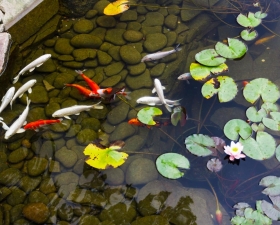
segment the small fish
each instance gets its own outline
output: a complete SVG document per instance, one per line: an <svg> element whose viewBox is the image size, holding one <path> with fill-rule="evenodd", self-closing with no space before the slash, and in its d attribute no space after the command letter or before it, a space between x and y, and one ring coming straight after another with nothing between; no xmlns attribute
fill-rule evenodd
<svg viewBox="0 0 280 225"><path fill-rule="evenodd" d="M162 103L163 104L165 105L166 109L170 112L172 112L172 109L169 107L172 107L172 105L168 105L164 97L163 89L164 89L161 84L160 80L156 78L155 80L154 78L154 90L153 88L152 93L157 92L158 96Z"/></svg>
<svg viewBox="0 0 280 225"><path fill-rule="evenodd" d="M88 85L91 89L94 94L98 94L97 91L97 90L101 89L100 88L97 83L96 83L84 74L83 75L83 71L79 70L74 70L79 74L80 74L87 83Z"/></svg>
<svg viewBox="0 0 280 225"><path fill-rule="evenodd" d="M12 99L15 92L15 87L11 87L6 93L3 97L2 99L2 103L0 107L0 114L10 102Z"/></svg>
<svg viewBox="0 0 280 225"><path fill-rule="evenodd" d="M127 95L131 92L127 92L123 91L126 89L123 87L119 88L115 87L117 88L108 87L110 88L100 89L97 91L100 97L102 98L112 100L110 99L115 99L116 94L119 94L124 96L129 99L130 97Z"/></svg>
<svg viewBox="0 0 280 225"><path fill-rule="evenodd" d="M177 79L180 80L186 80L187 83L190 84L189 80L188 82L189 79L193 79L190 73L184 73L180 75L180 77L179 75Z"/></svg>
<svg viewBox="0 0 280 225"><path fill-rule="evenodd" d="M179 48L179 44L178 46L175 47L177 48L168 51L158 52L150 54L149 54L145 56L141 59L141 62L151 61L158 60L167 56L174 53L182 50L182 48Z"/></svg>
<svg viewBox="0 0 280 225"><path fill-rule="evenodd" d="M80 85L76 84L65 84L65 86L72 87L73 87L79 90L80 93L88 97L94 97L92 96L96 97L92 91Z"/></svg>
<svg viewBox="0 0 280 225"><path fill-rule="evenodd" d="M242 81L242 84L244 88L248 83L249 85L249 82L247 81Z"/></svg>
<svg viewBox="0 0 280 225"><path fill-rule="evenodd" d="M125 97L125 98L129 100L132 98L128 95L132 92L125 92L125 88L122 88L121 90L116 93L116 95L121 95Z"/></svg>
<svg viewBox="0 0 280 225"><path fill-rule="evenodd" d="M140 98L135 101L139 104L146 104L152 106L157 105L161 105L163 104L159 97L148 96L144 96ZM173 105L171 106L177 105L175 106L180 105L179 101L182 99L177 100L173 100L165 99L165 100L168 105Z"/></svg>
<svg viewBox="0 0 280 225"><path fill-rule="evenodd" d="M11 101L10 102L11 109L12 107L13 101L18 97L23 97L21 96L25 93L24 92L28 91L28 93L32 93L32 88L35 84L37 81L35 79L31 79L33 80L30 80L21 86L14 95Z"/></svg>
<svg viewBox="0 0 280 225"><path fill-rule="evenodd" d="M103 109L103 106L98 105L102 102L98 102L97 104L91 105L76 105L69 107L65 108L55 111L52 115L52 117L64 117L68 119L72 119L68 116L71 115L78 115L83 111L89 111L91 109Z"/></svg>
<svg viewBox="0 0 280 225"><path fill-rule="evenodd" d="M259 45L269 41L269 40L273 39L276 35L270 35L272 36L265 37L258 40L253 44L258 45Z"/></svg>
<svg viewBox="0 0 280 225"><path fill-rule="evenodd" d="M26 118L29 112L29 106L31 101L27 98L27 105L25 109L15 122L9 127L2 121L0 121L3 125L3 129L7 130L4 137L5 139L9 139L12 136L17 133L21 133L25 132L25 129L21 128L25 123L26 125Z"/></svg>
<svg viewBox="0 0 280 225"><path fill-rule="evenodd" d="M64 119L59 118L61 119L49 120L45 120L41 119L33 122L31 122L27 124L23 127L25 130L28 129L32 129L36 131L39 131L39 128L42 127L46 126L47 125L58 123L59 123Z"/></svg>
<svg viewBox="0 0 280 225"><path fill-rule="evenodd" d="M47 54L43 55L38 58L30 63L21 70L15 78L14 76L14 80L13 83L15 84L18 80L20 76L21 75L25 73L27 71L32 72L35 68L40 66L51 57L51 54Z"/></svg>
<svg viewBox="0 0 280 225"><path fill-rule="evenodd" d="M132 125L143 127L147 127L147 125L142 123L143 122L140 122L137 118L133 118L129 120L128 123Z"/></svg>

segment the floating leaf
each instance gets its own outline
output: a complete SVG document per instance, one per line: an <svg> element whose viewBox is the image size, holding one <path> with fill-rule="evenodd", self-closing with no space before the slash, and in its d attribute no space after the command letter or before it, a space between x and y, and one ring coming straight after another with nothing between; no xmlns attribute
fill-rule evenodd
<svg viewBox="0 0 280 225"><path fill-rule="evenodd" d="M275 104L270 102L266 102L262 104L261 107L261 108L265 109L267 113L273 112L277 112L278 110L278 106Z"/></svg>
<svg viewBox="0 0 280 225"><path fill-rule="evenodd" d="M238 203L233 206L233 208L237 209L236 211L236 215L239 216L244 216L244 210L249 207L251 206L247 203L241 202L239 203Z"/></svg>
<svg viewBox="0 0 280 225"><path fill-rule="evenodd" d="M86 159L86 163L95 168L100 169L105 169L111 167L115 168L123 164L129 155L127 153L115 151L120 149L120 147L118 146L111 146L108 148L103 149L93 144L89 144L84 150L84 154L90 157Z"/></svg>
<svg viewBox="0 0 280 225"><path fill-rule="evenodd" d="M188 169L190 168L190 164L188 159L180 154L174 153L166 153L159 156L156 161L156 166L160 174L165 177L171 179L176 179L181 177L185 174L179 170L179 168L184 169Z"/></svg>
<svg viewBox="0 0 280 225"><path fill-rule="evenodd" d="M127 0L118 0L116 1L111 3L107 5L104 9L104 14L107 15L111 15L109 16L116 15L117 15L129 9L129 4L128 6L129 1Z"/></svg>
<svg viewBox="0 0 280 225"><path fill-rule="evenodd" d="M267 13L263 13L260 11L259 11L254 14L255 18L262 19L266 17L267 17L268 14Z"/></svg>
<svg viewBox="0 0 280 225"><path fill-rule="evenodd" d="M252 133L252 129L249 124L242 120L238 119L232 119L225 124L224 128L224 132L225 136L231 140L237 140L239 135L244 139L246 139L250 137Z"/></svg>
<svg viewBox="0 0 280 225"><path fill-rule="evenodd" d="M270 112L270 117L271 115L272 119L268 118L263 118L263 124L268 128L272 130L279 131L280 129L280 112Z"/></svg>
<svg viewBox="0 0 280 225"><path fill-rule="evenodd" d="M272 82L269 80L265 78L258 78L251 81L244 87L243 94L246 100L251 103L253 104L261 97L264 102L268 102L272 103L276 102L279 98L280 95L278 87Z"/></svg>
<svg viewBox="0 0 280 225"><path fill-rule="evenodd" d="M177 125L180 120L181 127L182 126L184 126L186 122L187 118L186 109L184 107L180 106L177 106L173 108L173 111L171 115L171 123L175 126Z"/></svg>
<svg viewBox="0 0 280 225"><path fill-rule="evenodd" d="M266 110L262 108L261 108L258 112L254 106L249 107L246 111L246 115L250 121L255 122L261 122L263 118L263 116L264 118L267 114Z"/></svg>
<svg viewBox="0 0 280 225"><path fill-rule="evenodd" d="M274 199L273 201L277 202L275 203L277 204L273 205L265 200L262 200L262 201L261 205L262 209L267 216L273 220L278 221L276 220L280 219L280 196L276 196L274 197L270 197L271 200Z"/></svg>
<svg viewBox="0 0 280 225"><path fill-rule="evenodd" d="M212 172L218 172L222 169L222 165L221 161L217 158L214 158L210 159L207 163L207 168Z"/></svg>
<svg viewBox="0 0 280 225"><path fill-rule="evenodd" d="M250 41L255 39L258 35L257 31L255 30L254 30L250 32L247 30L243 30L240 35L241 35L242 39L244 39L246 41Z"/></svg>
<svg viewBox="0 0 280 225"><path fill-rule="evenodd" d="M275 196L280 195L280 178L276 176L267 176L263 178L262 178L259 184L259 185L267 187L262 192L263 194L271 196Z"/></svg>
<svg viewBox="0 0 280 225"><path fill-rule="evenodd" d="M225 141L221 138L217 137L211 137L214 141L215 145L215 148L222 153L224 153L224 146L226 145Z"/></svg>
<svg viewBox="0 0 280 225"><path fill-rule="evenodd" d="M280 163L280 145L278 145L275 152L276 156L276 158Z"/></svg>
<svg viewBox="0 0 280 225"><path fill-rule="evenodd" d="M154 125L157 123L153 120L153 116L162 115L162 111L159 108L155 107L144 107L146 108L142 108L137 114L137 116L138 120L144 124L149 125Z"/></svg>
<svg viewBox="0 0 280 225"><path fill-rule="evenodd" d="M217 42L215 46L215 48L218 54L220 54L222 57L230 59L234 59L242 57L247 51L247 46L241 41L237 39L233 38L228 38L228 45L225 44L221 42Z"/></svg>
<svg viewBox="0 0 280 225"><path fill-rule="evenodd" d="M255 140L251 137L245 140L241 138L240 140L239 140L244 147L243 151L247 156L256 160L264 160L269 158L273 156L275 152L276 144L274 138L269 134L263 131L258 131L256 135L256 140Z"/></svg>
<svg viewBox="0 0 280 225"><path fill-rule="evenodd" d="M203 50L195 55L195 59L201 64L207 66L218 66L224 63L226 60L225 58L221 57L220 56L215 50L216 49L205 49L207 50Z"/></svg>
<svg viewBox="0 0 280 225"><path fill-rule="evenodd" d="M218 66L213 67L209 67L202 65L198 63L191 63L190 68L190 72L193 79L199 81L203 81L207 79L211 74L212 73L215 75L219 74L223 72L228 71L228 67L226 64L222 64Z"/></svg>
<svg viewBox="0 0 280 225"><path fill-rule="evenodd" d="M256 27L260 24L262 20L258 18L255 17L254 13L250 12L249 11L248 16L242 15L244 14L239 14L237 17L237 22L242 26L247 28L251 28Z"/></svg>
<svg viewBox="0 0 280 225"><path fill-rule="evenodd" d="M271 224L271 220L269 218L262 214L262 212L255 210L254 210L251 208L246 208L244 212L244 215L246 219L246 221L252 221L252 222L248 224L256 224L267 225ZM244 223L241 225L246 225L249 223Z"/></svg>
<svg viewBox="0 0 280 225"><path fill-rule="evenodd" d="M218 93L219 101L222 102L227 102L233 99L236 95L238 90L237 91L237 86L233 79L231 77L225 76L218 76L217 78L213 78L206 82L203 86L201 91L203 96L208 99L214 95L214 94Z"/></svg>
<svg viewBox="0 0 280 225"><path fill-rule="evenodd" d="M264 131L265 127L265 126L261 123L257 125L256 123L252 123L254 124L251 124L251 129L252 127L253 131L257 132L260 131Z"/></svg>
<svg viewBox="0 0 280 225"><path fill-rule="evenodd" d="M206 135L200 134L193 134L195 135L188 136L185 140L186 148L193 154L199 156L207 156L212 154L212 151L209 150L210 147L215 147L215 144L213 139Z"/></svg>

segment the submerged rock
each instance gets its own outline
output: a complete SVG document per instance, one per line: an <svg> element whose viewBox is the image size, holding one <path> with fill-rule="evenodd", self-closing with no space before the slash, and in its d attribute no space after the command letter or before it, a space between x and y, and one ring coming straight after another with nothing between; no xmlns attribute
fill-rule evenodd
<svg viewBox="0 0 280 225"><path fill-rule="evenodd" d="M22 212L24 216L25 217L30 220L36 223L41 224L47 221L48 218L50 214L48 207L44 204L39 202L37 203L29 203L26 205L24 207Z"/></svg>

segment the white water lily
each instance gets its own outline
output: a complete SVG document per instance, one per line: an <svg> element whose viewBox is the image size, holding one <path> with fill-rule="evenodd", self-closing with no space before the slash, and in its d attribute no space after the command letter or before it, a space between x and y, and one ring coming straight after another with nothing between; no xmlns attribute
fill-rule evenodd
<svg viewBox="0 0 280 225"><path fill-rule="evenodd" d="M235 161L233 160L238 159L246 157L247 156L241 153L243 150L243 145L239 142L235 143L232 141L231 140L231 145L229 146L225 146L224 148L225 150L223 151L231 157L228 158L232 161Z"/></svg>

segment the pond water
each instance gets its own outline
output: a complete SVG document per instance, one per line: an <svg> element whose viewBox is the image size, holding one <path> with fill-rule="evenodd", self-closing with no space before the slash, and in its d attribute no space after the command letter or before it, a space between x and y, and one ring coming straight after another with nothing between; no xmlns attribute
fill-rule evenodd
<svg viewBox="0 0 280 225"><path fill-rule="evenodd" d="M191 3L182 1L162 6L155 4L133 6L127 11L117 16L105 16L102 11L109 2L99 1L83 15L73 17L61 16L58 21L58 28L49 37L24 49L12 48L12 57L7 68L9 80L2 89L3 96L12 85L17 89L32 79L36 80L31 93L25 92L21 97L14 100L11 110L9 105L0 115L9 127L26 108L27 98L31 100L27 119L27 123L44 119L53 119L52 114L60 109L76 105L92 105L101 102L102 109L92 109L64 118L61 122L41 128L36 131L32 129L5 139L5 130L1 129L0 154L0 220L5 224L76 224L107 225L170 224L181 225L192 224L205 225L218 224L215 218L216 202L214 195L217 195L223 218L221 224L231 224L230 219L236 215L233 205L239 202L248 202L254 210L256 200L269 200L267 196L261 193L264 187L259 186L259 181L267 175L279 175L278 162L274 155L269 159L261 161L247 157L238 161L231 162L223 151L216 151L216 155L201 157L192 154L185 148L185 140L189 135L200 134L223 138L228 146L231 142L223 133L224 126L230 119L241 119L251 124L245 113L252 104L245 100L242 93L245 86L243 81L250 81L256 78L266 78L278 85L279 37L273 37L266 41L263 37L272 36L274 32L280 35L280 24L277 20L277 2L268 13L270 15L263 22L268 29L261 26L256 28L259 34L258 38L253 41L247 42L248 50L245 56L237 60L226 60L229 70L221 75L233 77L237 84L238 93L232 101L221 104L216 96L207 99L202 96L201 89L205 81L201 82L190 79L189 82L178 80L178 76L189 71L191 63L195 62L195 54L204 49L212 48L217 41L224 41L229 37L236 37L243 29L235 21L239 11L256 11L253 6L243 3L234 7L229 5L227 14L213 14L213 9L206 12L179 9L193 7ZM137 116L137 112L145 106L136 103L137 99L143 96L155 96L152 92L155 77L166 87L165 97L173 100L180 99L180 104L187 110L188 120L184 126L173 126L170 121L170 113L162 106L158 106L164 114L156 118L158 126L134 125L127 122ZM88 157L82 152L91 143L99 143L106 147L118 140L126 143L121 150L129 155L124 164L117 168L98 170L87 164ZM155 162L158 156L168 152L178 153L185 156L190 162L190 168L184 171L184 176L176 180L167 179L158 173ZM84 70L84 74L103 88L115 87L119 92L124 86L129 98L119 94L114 98L99 98L85 96L70 84L77 84L89 89L87 83L79 73L74 70ZM31 72L27 71L19 77L19 81L13 84L13 79L26 65L44 54L51 54L51 58ZM182 50L154 62L140 62L144 55L161 51L169 51L179 44ZM223 165L222 170L216 173L210 172L205 166L210 158L219 158ZM270 132L278 144L278 130ZM224 13L225 8L222 3L216 9ZM264 41L258 45L254 43L259 39ZM264 8L269 6L262 2Z"/></svg>

